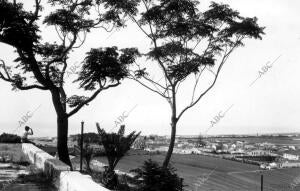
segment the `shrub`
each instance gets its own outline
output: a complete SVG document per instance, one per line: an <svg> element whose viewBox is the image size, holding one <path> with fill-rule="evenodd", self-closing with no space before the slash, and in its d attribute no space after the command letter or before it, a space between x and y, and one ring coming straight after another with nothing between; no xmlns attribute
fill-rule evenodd
<svg viewBox="0 0 300 191"><path fill-rule="evenodd" d="M90 139L85 139L84 137L83 147L82 149L84 162L86 163L86 170L89 172L91 172L90 163L94 155L94 150L92 146L90 144ZM79 154L80 154L81 150L80 152L80 139L78 142L78 145L74 145L75 152Z"/></svg>
<svg viewBox="0 0 300 191"><path fill-rule="evenodd" d="M175 169L169 166L170 167L165 168L161 166L156 162L155 162L150 159L150 160L145 161L143 166L140 168L131 171L136 173L135 179L139 182L138 186L138 190L141 191L160 191L164 190L173 191L182 191L183 186L182 183L182 179L175 173Z"/></svg>
<svg viewBox="0 0 300 191"><path fill-rule="evenodd" d="M0 143L21 143L21 137L17 135L4 133L0 135Z"/></svg>
<svg viewBox="0 0 300 191"><path fill-rule="evenodd" d="M125 136L125 125L120 126L118 133L109 133L100 127L99 123L95 123L98 131L99 137L99 145L103 145L106 155L108 162L108 166L104 173L102 183L109 189L117 189L118 183L119 185L117 176L114 171L114 170L118 163L122 158L130 149L130 148L136 139L140 134L140 132L136 134L135 130L129 134L130 135Z"/></svg>
<svg viewBox="0 0 300 191"><path fill-rule="evenodd" d="M83 135L84 137L83 141L85 142L89 141L89 143L93 144L97 144L99 141L99 135L97 133L89 132L88 133L84 133ZM78 141L76 142L80 143L81 135L82 134L78 134L70 136L72 137L73 141Z"/></svg>

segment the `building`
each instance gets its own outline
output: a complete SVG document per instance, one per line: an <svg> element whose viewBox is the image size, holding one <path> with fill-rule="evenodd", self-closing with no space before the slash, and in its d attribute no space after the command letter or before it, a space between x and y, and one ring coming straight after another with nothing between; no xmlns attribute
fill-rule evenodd
<svg viewBox="0 0 300 191"><path fill-rule="evenodd" d="M279 163L279 168L289 168L300 167L300 162L291 162L285 161L287 162Z"/></svg>
<svg viewBox="0 0 300 191"><path fill-rule="evenodd" d="M236 141L236 148L243 148L244 144L242 141Z"/></svg>
<svg viewBox="0 0 300 191"><path fill-rule="evenodd" d="M251 150L257 148L253 145L247 144L249 145L245 145L244 148L244 149L249 150Z"/></svg>
<svg viewBox="0 0 300 191"><path fill-rule="evenodd" d="M283 157L284 159L291 160L299 160L299 155L296 155L285 153L284 152Z"/></svg>
<svg viewBox="0 0 300 191"><path fill-rule="evenodd" d="M253 156L267 156L271 155L271 152L268 150L255 150L247 152L248 155Z"/></svg>
<svg viewBox="0 0 300 191"><path fill-rule="evenodd" d="M294 151L296 150L295 146L289 146L287 147L291 150L295 150Z"/></svg>

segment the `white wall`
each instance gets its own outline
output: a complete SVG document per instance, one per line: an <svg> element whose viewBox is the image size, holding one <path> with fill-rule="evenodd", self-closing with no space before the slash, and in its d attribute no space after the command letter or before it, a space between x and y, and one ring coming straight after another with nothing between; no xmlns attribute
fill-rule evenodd
<svg viewBox="0 0 300 191"><path fill-rule="evenodd" d="M76 171L70 171L70 167L65 164L57 159L53 157L44 151L31 144L23 143L22 148L23 153L29 158L30 162L38 168L42 170L47 174L53 177L53 181L55 181L55 184L59 191L110 191L92 180L91 176L82 174Z"/></svg>

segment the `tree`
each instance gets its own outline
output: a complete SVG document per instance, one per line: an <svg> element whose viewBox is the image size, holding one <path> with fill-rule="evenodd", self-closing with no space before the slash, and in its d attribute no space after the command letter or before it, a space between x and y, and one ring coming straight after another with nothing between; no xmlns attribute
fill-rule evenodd
<svg viewBox="0 0 300 191"><path fill-rule="evenodd" d="M124 136L125 130L125 125L121 125L119 129L118 133L107 133L104 129L100 128L100 127L99 123L96 123L97 128L100 140L99 143L104 146L105 151L108 162L108 169L106 169L104 173L104 177L105 181L103 183L108 187L106 188L113 189L116 185L117 187L117 179L114 170L116 166L121 159L130 149L130 148L141 132L137 133L134 131L129 134L130 135Z"/></svg>
<svg viewBox="0 0 300 191"><path fill-rule="evenodd" d="M81 47L84 42L87 35L91 30L98 28L102 28L109 32L109 29L105 28L105 24L109 24L118 27L124 26L124 13L135 15L137 11L136 7L137 1L121 0L123 1L97 0L49 0L46 6L51 7L54 11L42 18L40 13L44 11L40 0L34 0L35 6L34 11L27 11L23 8L23 4L16 1L0 0L0 42L14 48L18 56L11 65L7 65L4 60L0 60L0 79L11 83L13 89L24 90L36 89L50 92L57 117L57 135L58 139L57 146L59 159L71 166L71 164L68 153L67 141L68 135L68 119L76 113L83 107L95 99L100 92L119 85L122 79L128 75L128 65L134 61L136 54L135 49L122 49L120 50L116 47L98 48L92 49L86 53L86 57L81 63L81 68L77 81L82 89L93 92L89 97L76 95L68 96L65 88L66 76L70 67L70 53L74 50ZM53 27L57 32L57 38L52 42L44 42L42 28L44 25Z"/></svg>
<svg viewBox="0 0 300 191"><path fill-rule="evenodd" d="M149 90L164 98L169 103L171 110L171 138L168 151L162 166L167 167L173 151L177 126L178 122L185 112L197 104L214 86L222 69L228 58L237 47L243 46L244 40L249 38L260 39L264 28L257 25L257 18L242 17L239 12L230 8L229 5L212 2L206 11L200 12L197 7L199 2L192 0L142 0L141 6L144 7L144 12L140 11L138 15L130 15L132 20L151 42L150 51L143 55L156 63L158 67L154 68L149 64L136 63L136 69L132 70L130 78L134 80ZM191 99L183 108L178 108L179 90L187 83L191 84L191 80L194 80L191 92ZM208 80L212 81L202 92L198 82L203 81L202 85ZM162 76L156 77L150 74L156 73L160 71ZM213 79L207 78L207 74L213 75Z"/></svg>

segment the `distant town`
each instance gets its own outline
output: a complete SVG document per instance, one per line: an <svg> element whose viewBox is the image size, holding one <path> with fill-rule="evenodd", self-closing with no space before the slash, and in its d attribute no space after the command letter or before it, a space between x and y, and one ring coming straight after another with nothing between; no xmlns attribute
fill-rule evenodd
<svg viewBox="0 0 300 191"><path fill-rule="evenodd" d="M189 154L196 155L202 155L221 158L227 160L231 160L244 163L259 165L261 169L266 169L266 170L282 168L289 168L300 167L300 133L294 133L292 134L279 134L257 135L229 135L207 136L177 136L173 153L189 155ZM148 136L140 136L133 144L132 148L136 150L142 150L152 154L167 152L170 139L169 136L150 135ZM40 145L54 147L56 143L56 138L35 138L34 141ZM71 150L76 143L77 137L80 135L71 135L69 141L69 147ZM100 147L96 143L94 147ZM89 133L90 137L93 133Z"/></svg>

